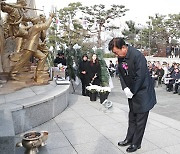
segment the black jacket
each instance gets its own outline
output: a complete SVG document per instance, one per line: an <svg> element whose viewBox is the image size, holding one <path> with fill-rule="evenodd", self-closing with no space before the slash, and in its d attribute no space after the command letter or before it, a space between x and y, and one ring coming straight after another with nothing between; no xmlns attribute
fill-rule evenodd
<svg viewBox="0 0 180 154"><path fill-rule="evenodd" d="M87 83L89 83L89 69L90 65L89 61L82 61L79 63L79 67L80 79L82 80L86 80ZM86 74L83 74L80 72L85 71L86 71Z"/></svg>
<svg viewBox="0 0 180 154"><path fill-rule="evenodd" d="M150 74L147 66L147 62L145 58L142 53L133 47L129 46L128 45L128 50L127 54L125 58L118 58L119 65L118 66L120 74L120 79L123 91L124 89L124 88L128 87L134 95L132 99L132 103L133 104L129 105L130 109L132 108L133 112L136 113L143 113L148 111L153 108L153 107L156 103L156 97L154 88ZM128 65L128 69L124 69L122 65L124 64L126 64Z"/></svg>
<svg viewBox="0 0 180 154"><path fill-rule="evenodd" d="M64 58L55 57L57 58L54 60L54 65L56 66L61 63L62 65L66 66L66 59Z"/></svg>
<svg viewBox="0 0 180 154"><path fill-rule="evenodd" d="M89 74L89 78L90 82L94 85L100 85L101 81L101 79L100 74L101 76L101 70L99 62L94 63L91 61L90 60ZM95 75L95 73L97 77L93 80L92 79Z"/></svg>

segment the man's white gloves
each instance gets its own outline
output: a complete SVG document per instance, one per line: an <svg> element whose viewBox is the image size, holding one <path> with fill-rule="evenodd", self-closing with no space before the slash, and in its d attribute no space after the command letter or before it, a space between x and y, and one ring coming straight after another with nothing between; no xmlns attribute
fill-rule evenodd
<svg viewBox="0 0 180 154"><path fill-rule="evenodd" d="M133 96L133 94L127 86L124 90L125 93L127 98L131 99Z"/></svg>

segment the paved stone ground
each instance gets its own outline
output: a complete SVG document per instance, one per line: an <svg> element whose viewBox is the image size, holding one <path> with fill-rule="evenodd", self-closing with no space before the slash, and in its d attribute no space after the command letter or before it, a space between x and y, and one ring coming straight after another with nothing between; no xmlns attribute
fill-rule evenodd
<svg viewBox="0 0 180 154"><path fill-rule="evenodd" d="M121 87L117 78L113 78L114 86L115 87L110 94L109 100L113 101L113 107L108 110L103 107L99 102L99 98L94 102L90 102L88 97L81 96L81 86L75 86L75 93L72 88L70 92L75 94L70 94L69 101L69 105L67 109L59 115L53 119L44 124L33 129L37 131L46 130L50 133L45 147L39 148L39 154L126 154L126 147L120 147L116 144L119 140L123 140L126 134L127 128L128 115L128 111L127 100L121 89ZM180 122L176 120L160 115L159 114L165 105L164 100L166 103L171 103L170 107L173 107L173 103L176 104L179 97L179 95L174 95L165 91L164 87L156 88L157 93L158 103L154 109L150 113L142 144L142 148L133 153L136 154L180 154ZM16 148L16 154L24 154L24 148ZM20 133L16 138L17 143L22 138ZM159 112L158 114L152 112ZM167 112L169 111L167 106ZM158 111L158 106L160 109Z"/></svg>
<svg viewBox="0 0 180 154"><path fill-rule="evenodd" d="M163 83L161 86L155 87L156 95L157 99L157 103L153 109L150 111L164 116L166 116L173 119L180 121L180 95L176 94L173 94L173 92L168 92L166 91L166 87ZM122 90L119 79L117 77L113 77L112 79L114 87L108 98L110 100L113 102L120 103L118 104L123 104L127 105L127 100L125 95L123 91ZM74 90L71 90L71 92L79 95L81 94L81 85L77 86L75 84L75 92L72 91Z"/></svg>
<svg viewBox="0 0 180 154"><path fill-rule="evenodd" d="M173 94L173 92L167 92L166 90L166 86L163 84L162 86L156 87L155 88L157 100L157 104L155 106L151 111L152 112L172 118L180 121L180 95L176 94ZM127 104L127 101L123 101L121 100L126 99L126 97L123 92L120 85L120 80L119 82L118 78L112 78L114 86L114 87L111 92L109 97L107 98L110 100L114 102L116 102L122 104Z"/></svg>

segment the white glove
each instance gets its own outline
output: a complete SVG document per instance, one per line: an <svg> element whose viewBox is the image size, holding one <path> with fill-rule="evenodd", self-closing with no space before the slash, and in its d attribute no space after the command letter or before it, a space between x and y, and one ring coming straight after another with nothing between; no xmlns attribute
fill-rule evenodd
<svg viewBox="0 0 180 154"><path fill-rule="evenodd" d="M126 97L131 99L133 96L133 94L127 86L124 90L124 91L126 95Z"/></svg>

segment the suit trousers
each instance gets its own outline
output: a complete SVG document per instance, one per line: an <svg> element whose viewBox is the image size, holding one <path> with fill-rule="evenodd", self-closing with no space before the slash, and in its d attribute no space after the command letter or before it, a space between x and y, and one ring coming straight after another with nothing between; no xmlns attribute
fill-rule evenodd
<svg viewBox="0 0 180 154"><path fill-rule="evenodd" d="M144 133L148 117L149 113L149 111L148 111L144 113L135 113L131 110L130 109L129 113L128 128L126 138L127 140L131 141L131 143L138 146L141 145L142 140Z"/></svg>

